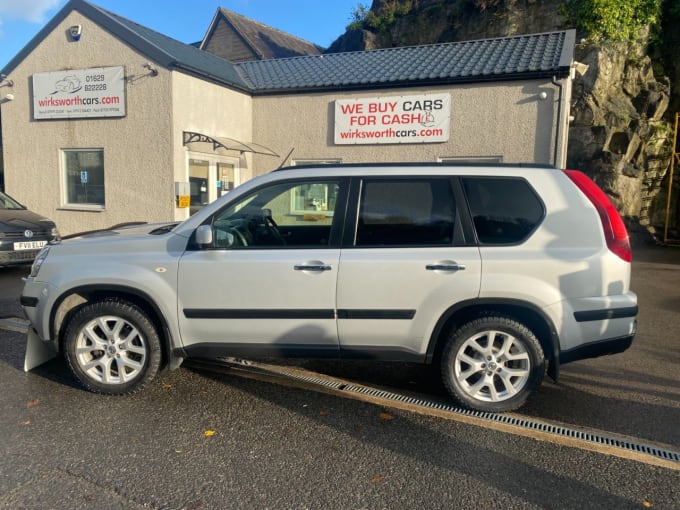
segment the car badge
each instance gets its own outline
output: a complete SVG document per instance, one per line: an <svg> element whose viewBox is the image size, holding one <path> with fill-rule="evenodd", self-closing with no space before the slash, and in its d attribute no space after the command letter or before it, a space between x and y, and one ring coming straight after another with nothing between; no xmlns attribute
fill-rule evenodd
<svg viewBox="0 0 680 510"><path fill-rule="evenodd" d="M32 230L27 229L27 230L24 231L24 236L29 239L33 237L34 234Z"/></svg>

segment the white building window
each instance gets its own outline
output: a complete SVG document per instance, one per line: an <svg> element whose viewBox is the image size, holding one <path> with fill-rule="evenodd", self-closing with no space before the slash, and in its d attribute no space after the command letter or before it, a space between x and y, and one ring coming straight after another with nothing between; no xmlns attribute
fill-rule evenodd
<svg viewBox="0 0 680 510"><path fill-rule="evenodd" d="M104 156L103 149L62 149L63 186L64 194L64 206L79 206L99 208L105 208L105 187Z"/></svg>
<svg viewBox="0 0 680 510"><path fill-rule="evenodd" d="M291 201L291 209L293 213L303 215L313 213L322 216L332 216L332 213L328 213L331 201L333 204L330 210L333 208L337 190L332 191L329 196L329 189L327 184L309 184L297 187L292 190ZM293 166L339 164L343 161L339 159L296 159L292 161Z"/></svg>

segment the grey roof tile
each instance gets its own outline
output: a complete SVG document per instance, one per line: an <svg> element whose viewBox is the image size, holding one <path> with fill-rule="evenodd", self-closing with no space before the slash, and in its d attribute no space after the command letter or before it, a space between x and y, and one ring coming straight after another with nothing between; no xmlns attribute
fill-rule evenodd
<svg viewBox="0 0 680 510"><path fill-rule="evenodd" d="M236 67L243 79L254 93L273 93L283 91L343 88L364 88L371 85L395 86L408 84L417 85L428 83L447 83L540 77L561 76L568 74L576 35L573 30L557 32L472 41L332 54L239 63Z"/></svg>

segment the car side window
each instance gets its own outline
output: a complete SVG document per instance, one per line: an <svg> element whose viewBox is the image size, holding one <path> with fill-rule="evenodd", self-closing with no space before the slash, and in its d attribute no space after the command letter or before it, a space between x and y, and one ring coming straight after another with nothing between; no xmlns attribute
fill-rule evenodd
<svg viewBox="0 0 680 510"><path fill-rule="evenodd" d="M504 177L464 177L463 182L478 239L482 244L493 245L517 244L527 239L543 219L546 210L541 200L526 180L520 178Z"/></svg>
<svg viewBox="0 0 680 510"><path fill-rule="evenodd" d="M214 238L214 248L251 248L324 247L330 244L332 227L342 183L337 179L318 179L316 180L292 181L266 186L257 190L221 211L213 218Z"/></svg>
<svg viewBox="0 0 680 510"><path fill-rule="evenodd" d="M454 240L454 229L456 222L456 207L450 179L446 178L396 178L392 179L364 179L360 195L359 212L355 242L355 246L426 246L451 245Z"/></svg>

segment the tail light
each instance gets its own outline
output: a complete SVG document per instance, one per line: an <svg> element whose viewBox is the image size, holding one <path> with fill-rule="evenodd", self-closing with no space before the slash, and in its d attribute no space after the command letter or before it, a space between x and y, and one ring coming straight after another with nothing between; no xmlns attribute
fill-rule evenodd
<svg viewBox="0 0 680 510"><path fill-rule="evenodd" d="M600 217L608 249L626 262L631 262L632 258L632 252L628 234L623 220L618 212L607 196L588 176L581 172L576 170L563 170L564 172L594 205Z"/></svg>

